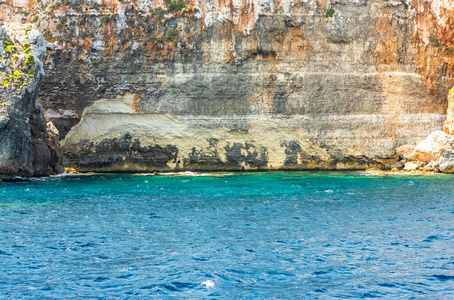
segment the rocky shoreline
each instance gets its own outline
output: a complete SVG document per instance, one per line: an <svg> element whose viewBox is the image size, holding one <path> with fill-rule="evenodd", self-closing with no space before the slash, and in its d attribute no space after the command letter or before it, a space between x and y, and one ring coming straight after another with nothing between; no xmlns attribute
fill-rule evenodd
<svg viewBox="0 0 454 300"><path fill-rule="evenodd" d="M0 38L2 49L0 100L0 177L39 176L61 173L64 167L71 167L80 172L227 171L282 170L362 170L371 169L454 173L453 121L454 117L453 90L447 95L454 82L454 37L452 33L454 6L447 0L401 2L376 0L366 1L252 1L235 5L207 0L173 2L134 1L87 2L20 1L0 6L0 17L13 22L2 23Z"/></svg>

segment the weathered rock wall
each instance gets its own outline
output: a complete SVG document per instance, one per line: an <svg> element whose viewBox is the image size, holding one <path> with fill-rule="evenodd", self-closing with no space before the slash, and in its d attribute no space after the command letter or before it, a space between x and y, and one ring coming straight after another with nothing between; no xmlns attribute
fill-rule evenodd
<svg viewBox="0 0 454 300"><path fill-rule="evenodd" d="M46 43L43 36L39 34L38 30L30 25L24 25L14 23L0 24L0 42L1 46L0 75L1 84L0 89L0 178L7 178L18 175L28 176L53 174L57 171L62 155L56 131L52 131L45 123L43 112L36 101L39 85L44 74L41 60L45 58L46 50Z"/></svg>
<svg viewBox="0 0 454 300"><path fill-rule="evenodd" d="M432 132L441 129L446 118L447 92L453 84L453 9L450 1L386 1L382 0L298 1L257 0L227 1L200 0L184 3L186 9L168 10L172 4L164 1L70 1L64 3L42 0L4 3L0 10L2 17L33 21L57 47L50 53L45 66L47 74L40 95L40 100L50 111L63 136L77 121L74 116L100 98L112 98L129 92L135 94L131 112L126 114L98 104L96 114L87 112L86 118L65 141L65 150L72 164L88 170L104 169L119 170L175 168L178 161L193 161L179 164L180 168L201 168L201 163L189 158L196 153L217 157L212 163L204 163L205 168L223 168L228 165L228 152L234 144L241 145L234 168L365 168L371 166L388 167L400 159L395 149L406 144L414 145ZM126 144L133 144L137 139L141 148L174 149L166 164L156 163L153 156ZM267 152L269 162L249 165L243 157L248 157L248 144ZM312 154L306 148L309 143L329 156ZM159 125L166 118L179 121L181 125ZM121 139L122 146L111 152L107 144L117 145ZM124 126L105 126L108 119ZM296 135L281 138L282 131ZM294 153L298 159L287 159L287 154ZM213 148L212 140L217 138L219 146ZM119 163L134 158L135 163ZM332 8L332 17L325 13ZM272 124L262 127L255 124ZM65 114L62 109L73 111ZM289 144L298 146L288 149Z"/></svg>

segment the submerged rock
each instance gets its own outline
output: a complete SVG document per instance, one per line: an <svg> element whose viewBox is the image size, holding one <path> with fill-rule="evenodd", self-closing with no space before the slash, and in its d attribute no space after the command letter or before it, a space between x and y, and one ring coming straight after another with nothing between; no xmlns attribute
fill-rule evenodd
<svg viewBox="0 0 454 300"><path fill-rule="evenodd" d="M36 99L40 83L44 75L42 60L45 56L47 43L37 29L29 25L10 23L4 24L0 23L0 41L1 47L0 52L3 58L0 63L0 178L7 178L14 176L34 176L54 174L60 171L61 151L55 130L47 125L44 118L42 107L37 103Z"/></svg>

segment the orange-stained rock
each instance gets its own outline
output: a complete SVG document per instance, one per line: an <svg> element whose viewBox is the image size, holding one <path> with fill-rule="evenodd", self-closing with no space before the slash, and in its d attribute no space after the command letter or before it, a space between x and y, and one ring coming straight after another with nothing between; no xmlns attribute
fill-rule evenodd
<svg viewBox="0 0 454 300"><path fill-rule="evenodd" d="M454 135L454 86L450 91L448 97L448 102L447 115L445 123L443 129L445 132L451 135Z"/></svg>
<svg viewBox="0 0 454 300"><path fill-rule="evenodd" d="M0 6L0 16L5 20L18 19L36 24L55 45L44 65L47 75L43 82L39 97L43 104L54 111L67 109L80 114L98 98L111 98L128 93L137 95L133 104L134 118L156 115L169 115L182 120L203 137L210 132L247 132L262 122L273 121L283 128L296 131L329 154L329 163L315 162L312 156L292 144L283 147L298 165L345 169L358 169L370 167L388 168L404 156L401 146L412 147L435 131L443 129L447 114L447 93L454 83L453 1L443 0L424 1L352 0L329 1L325 0L192 0L171 12L165 1L138 0L124 1L101 1L79 1L71 6L66 1L53 8L42 1L30 7L30 15L15 14L16 9L7 5ZM128 136L149 136L151 142L154 133L136 128ZM327 9L334 9L332 17L325 16ZM247 147L245 141L241 140L243 153ZM208 149L196 149L204 155ZM164 145L158 145L163 149L171 149ZM184 157L189 157L189 153L180 153Z"/></svg>

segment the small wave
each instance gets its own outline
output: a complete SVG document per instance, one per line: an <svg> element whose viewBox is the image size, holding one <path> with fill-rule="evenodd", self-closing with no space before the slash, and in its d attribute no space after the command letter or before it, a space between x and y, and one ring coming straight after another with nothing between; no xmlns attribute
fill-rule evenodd
<svg viewBox="0 0 454 300"><path fill-rule="evenodd" d="M20 182L27 181L30 179L26 177L16 176L8 179L3 179L4 182Z"/></svg>
<svg viewBox="0 0 454 300"><path fill-rule="evenodd" d="M382 295L383 294L377 291L369 291L371 292L362 293L361 298L380 298Z"/></svg>
<svg viewBox="0 0 454 300"><path fill-rule="evenodd" d="M140 289L145 290L153 289L151 290L160 289L165 289L169 291L176 292L183 291L181 290L187 289L191 289L195 287L196 285L192 283L180 282L171 282L168 284L153 284L141 287L140 288Z"/></svg>
<svg viewBox="0 0 454 300"><path fill-rule="evenodd" d="M322 275L327 274L333 271L334 271L331 267L330 269L324 270L315 271L314 270L313 275Z"/></svg>
<svg viewBox="0 0 454 300"><path fill-rule="evenodd" d="M138 173L132 175L134 176L154 176L159 174L156 172L152 173Z"/></svg>
<svg viewBox="0 0 454 300"><path fill-rule="evenodd" d="M439 237L435 235L432 235L428 237L424 240L422 241L425 242L431 242L435 240L438 240L439 238Z"/></svg>
<svg viewBox="0 0 454 300"><path fill-rule="evenodd" d="M450 275L446 275L440 274L442 275L435 275L431 276L441 281L454 280L454 276Z"/></svg>
<svg viewBox="0 0 454 300"><path fill-rule="evenodd" d="M62 174L54 175L50 175L49 178L57 178L74 177L78 177L93 176L97 174L93 173L69 173L63 172Z"/></svg>
<svg viewBox="0 0 454 300"><path fill-rule="evenodd" d="M41 181L54 180L58 180L67 178L71 178L88 177L98 175L94 173L68 173L68 174L64 172L64 173L56 175L51 175L48 177L38 177L30 178L31 181Z"/></svg>
<svg viewBox="0 0 454 300"><path fill-rule="evenodd" d="M161 173L157 173L157 175L164 176L174 176L193 177L222 177L232 175L232 173L221 174L213 173L200 173L188 171L184 171L186 172L171 172Z"/></svg>
<svg viewBox="0 0 454 300"><path fill-rule="evenodd" d="M212 280L208 280L203 282L202 281L201 285L205 285L207 288L211 288L215 286L215 284Z"/></svg>
<svg viewBox="0 0 454 300"><path fill-rule="evenodd" d="M17 176L7 179L0 180L0 182L22 182L35 181L33 182L47 181L60 180L66 178L73 178L90 176L94 176L96 174L92 173L74 173L68 174L64 172L64 173L56 175L52 175L44 177L27 177Z"/></svg>
<svg viewBox="0 0 454 300"><path fill-rule="evenodd" d="M213 173L200 173L189 171L186 171L182 172L166 172L160 173L156 172L150 173L137 173L132 175L135 176L165 176L184 177L222 177L230 175L232 175L232 173L221 174Z"/></svg>
<svg viewBox="0 0 454 300"><path fill-rule="evenodd" d="M0 203L0 207L7 207L26 206L34 206L49 205L54 203L52 202L46 202L28 203L30 202L20 203L21 202L17 203L16 202L14 203Z"/></svg>
<svg viewBox="0 0 454 300"><path fill-rule="evenodd" d="M13 255L4 251L0 250L0 255L12 256Z"/></svg>
<svg viewBox="0 0 454 300"><path fill-rule="evenodd" d="M109 279L108 277L104 277L101 276L97 277L95 280L94 278L94 282L103 282L109 280Z"/></svg>

